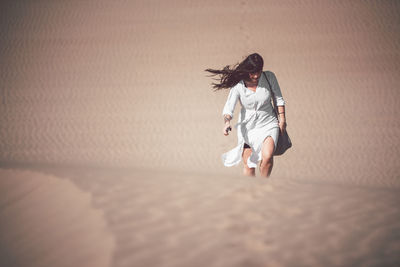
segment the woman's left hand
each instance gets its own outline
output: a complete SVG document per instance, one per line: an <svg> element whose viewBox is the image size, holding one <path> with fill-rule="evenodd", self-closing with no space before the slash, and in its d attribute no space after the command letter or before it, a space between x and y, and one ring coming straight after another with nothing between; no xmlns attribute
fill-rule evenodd
<svg viewBox="0 0 400 267"><path fill-rule="evenodd" d="M286 131L286 127L287 125L285 120L281 120L279 123L279 127L281 132L284 133Z"/></svg>

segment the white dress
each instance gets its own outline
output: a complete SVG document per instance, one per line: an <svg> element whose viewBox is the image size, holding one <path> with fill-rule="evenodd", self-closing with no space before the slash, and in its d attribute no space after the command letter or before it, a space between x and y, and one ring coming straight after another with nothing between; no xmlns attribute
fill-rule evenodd
<svg viewBox="0 0 400 267"><path fill-rule="evenodd" d="M236 147L222 155L223 164L228 167L236 165L240 163L243 151L243 147L245 143L252 149L252 153L247 162L248 168L256 168L258 163L262 158L262 145L264 141L268 136L272 137L276 147L279 135L279 127L277 118L275 116L271 102L271 95L268 83L263 73L260 78L255 92L245 87L243 80L231 88L225 105L223 111L223 115L229 115L233 118L234 110L238 99L242 105L239 115L238 122L235 126L237 129L238 143ZM264 72L267 76L272 88L274 94L277 106L284 106L285 102L282 96L280 88L274 73L268 71Z"/></svg>

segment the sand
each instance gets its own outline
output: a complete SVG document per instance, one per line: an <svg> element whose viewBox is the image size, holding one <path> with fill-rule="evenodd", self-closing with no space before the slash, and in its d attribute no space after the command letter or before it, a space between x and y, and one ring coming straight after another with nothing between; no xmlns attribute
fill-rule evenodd
<svg viewBox="0 0 400 267"><path fill-rule="evenodd" d="M172 173L135 171L127 169L47 168L44 173L9 170L2 172L2 177L9 176L8 182L2 179L1 185L8 193L1 195L8 199L9 206L2 205L2 221L8 222L8 227L1 227L7 234L2 248L12 252L5 259L25 264L8 266L396 266L400 258L398 189L351 186L286 179L247 179L241 176L223 175L202 175L190 173ZM38 188L47 194L35 193L39 201L31 202L32 193L21 200L11 196L20 196L34 185L30 178L43 185ZM25 190L13 187L22 183L29 184ZM48 246L54 242L59 244L56 249ZM56 204L60 203L69 201L68 205ZM87 195L91 196L89 206ZM108 226L105 232L104 223ZM100 210L103 216L98 215Z"/></svg>
<svg viewBox="0 0 400 267"><path fill-rule="evenodd" d="M1 169L0 173L1 177L0 188L0 219L0 266L110 266L115 245L114 237L107 228L107 223L101 210L92 208L92 195L84 192L75 186L71 181L33 171L25 171L7 170Z"/></svg>
<svg viewBox="0 0 400 267"><path fill-rule="evenodd" d="M397 266L400 262L400 196L400 156L399 51L400 5L395 1L152 1L90 1L3 1L0 5L0 204L0 265L11 266ZM224 168L219 156L236 145L235 132L226 138L221 134L222 122L221 111L229 91L213 92L204 69L234 64L255 51L264 56L265 70L272 70L278 78L286 103L288 130L294 145L283 157L276 157L271 179L241 177L241 166Z"/></svg>

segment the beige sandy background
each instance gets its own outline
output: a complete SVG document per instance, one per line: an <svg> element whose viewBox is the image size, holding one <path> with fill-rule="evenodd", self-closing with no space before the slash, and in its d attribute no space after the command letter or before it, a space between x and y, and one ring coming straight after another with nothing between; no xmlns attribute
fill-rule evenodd
<svg viewBox="0 0 400 267"><path fill-rule="evenodd" d="M399 146L400 124L399 86L400 4L396 1L87 1L3 1L0 5L0 166L0 205L1 260L8 266L396 266L400 261L400 211L398 207L400 182ZM275 72L287 104L288 130L294 145L284 156L276 158L271 180L240 177L241 167L224 168L219 155L236 145L236 133L225 138L221 133L222 122L221 113L228 91L212 92L205 69L234 64L255 51L264 57L265 69Z"/></svg>

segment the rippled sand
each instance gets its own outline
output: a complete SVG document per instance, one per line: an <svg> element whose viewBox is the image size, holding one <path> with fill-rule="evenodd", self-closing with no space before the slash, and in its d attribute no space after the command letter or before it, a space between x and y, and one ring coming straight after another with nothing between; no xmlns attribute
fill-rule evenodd
<svg viewBox="0 0 400 267"><path fill-rule="evenodd" d="M395 1L200 1L3 1L0 5L0 235L0 265L13 266L316 266L398 266L400 261L399 219L400 155L399 55L400 5ZM264 56L265 68L276 73L287 105L288 131L295 145L284 156L276 158L271 180L240 177L241 167L223 168L220 155L236 144L235 132L227 138L221 134L221 114L228 92L212 92L205 69L234 64L253 51Z"/></svg>

